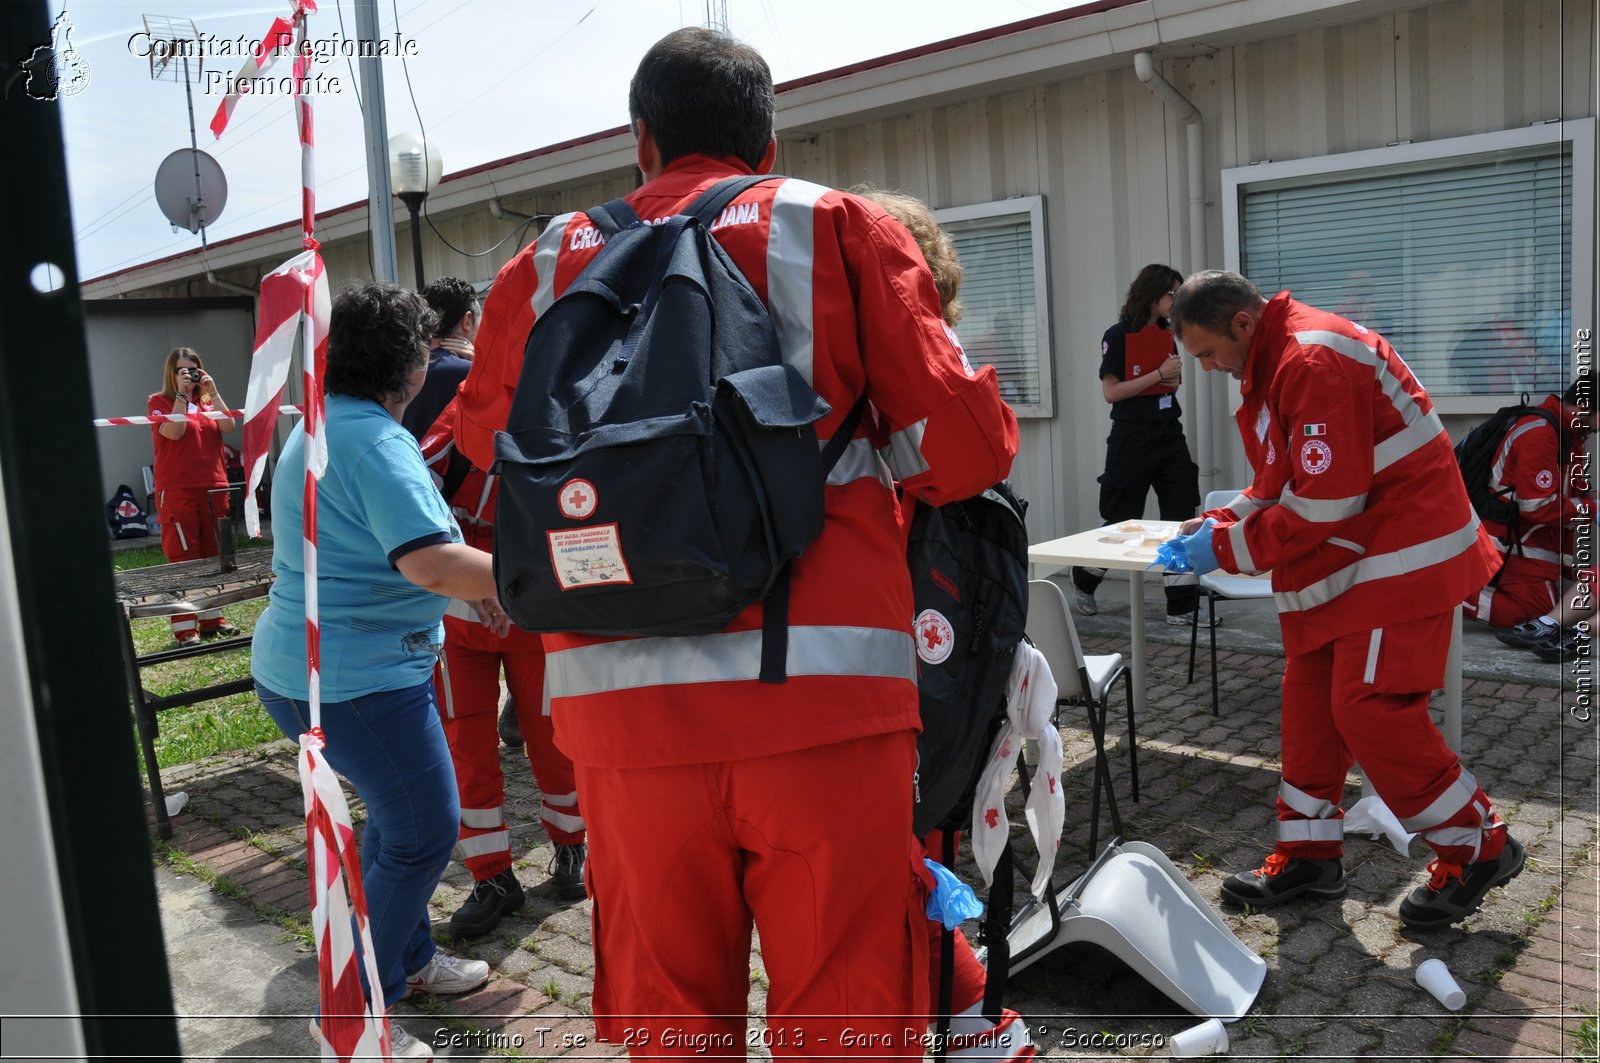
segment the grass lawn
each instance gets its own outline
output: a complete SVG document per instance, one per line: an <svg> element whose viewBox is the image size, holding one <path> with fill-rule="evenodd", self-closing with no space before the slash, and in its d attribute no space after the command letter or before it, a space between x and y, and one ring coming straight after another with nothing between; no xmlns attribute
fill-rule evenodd
<svg viewBox="0 0 1600 1063"><path fill-rule="evenodd" d="M249 747L283 736L251 692L164 710L158 714L159 734L155 742L157 765L162 768L194 761L210 755ZM250 677L250 652L241 650L149 666L141 671L145 689L160 697L232 680ZM168 618L134 619L133 636L136 650L141 655L174 646ZM122 570L166 563L158 545L122 550L114 554L115 569ZM224 616L248 635L268 602L262 598L225 606Z"/></svg>

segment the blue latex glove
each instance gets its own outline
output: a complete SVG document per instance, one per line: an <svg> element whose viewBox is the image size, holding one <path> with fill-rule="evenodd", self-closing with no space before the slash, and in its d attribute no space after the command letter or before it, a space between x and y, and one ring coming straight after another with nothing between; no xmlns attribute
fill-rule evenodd
<svg viewBox="0 0 1600 1063"><path fill-rule="evenodd" d="M925 858L926 865L935 878L936 888L929 898L926 911L927 918L938 920L948 929L955 929L962 921L982 915L984 908L972 889L956 877L949 869L930 859Z"/></svg>
<svg viewBox="0 0 1600 1063"><path fill-rule="evenodd" d="M1176 536L1158 545L1156 552L1156 560L1147 568L1153 568L1158 564L1168 573L1186 573L1193 570L1187 554L1185 536Z"/></svg>
<svg viewBox="0 0 1600 1063"><path fill-rule="evenodd" d="M1202 575L1220 568L1214 549L1212 528L1218 523L1215 518L1206 518L1201 527L1193 534L1183 538L1183 546L1187 559L1196 575Z"/></svg>

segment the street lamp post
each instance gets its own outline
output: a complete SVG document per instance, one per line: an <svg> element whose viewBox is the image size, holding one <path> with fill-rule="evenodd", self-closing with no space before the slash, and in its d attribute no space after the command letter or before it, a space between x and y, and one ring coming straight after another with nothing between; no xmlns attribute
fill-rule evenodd
<svg viewBox="0 0 1600 1063"><path fill-rule="evenodd" d="M393 194L409 208L414 262L414 287L420 291L424 285L422 248L419 213L426 198L438 184L442 175L442 157L433 142L415 133L400 133L390 138L388 143Z"/></svg>

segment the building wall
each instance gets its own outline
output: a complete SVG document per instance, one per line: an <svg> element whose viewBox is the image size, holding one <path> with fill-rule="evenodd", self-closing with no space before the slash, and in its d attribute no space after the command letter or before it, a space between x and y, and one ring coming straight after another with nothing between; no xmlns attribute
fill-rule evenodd
<svg viewBox="0 0 1600 1063"><path fill-rule="evenodd" d="M1221 170L1267 160L1282 161L1497 130L1596 113L1595 4L1566 0L1448 0L1285 33L1256 28L1213 42L1184 41L1155 51L1160 70L1204 115L1205 247L1190 249L1185 130L1172 111L1134 76L1131 55L996 91L961 90L958 70L938 103L820 129L784 129L780 110L779 171L842 188L860 182L907 190L941 209L1036 194L1045 198L1055 416L1024 421L1014 482L1031 501L1030 534L1036 541L1093 525L1109 420L1096 375L1101 333L1114 321L1131 278L1147 262L1165 261L1182 271L1223 265ZM1201 488L1236 486L1248 477L1230 413L1238 401L1234 384L1190 370L1181 397L1192 448L1209 420L1216 459ZM627 193L637 180L627 168L503 201L521 213L563 213ZM484 281L532 237L532 229L481 258L459 255L425 232L425 270ZM489 215L486 203L432 219L450 242L463 249L485 249L513 228ZM365 243L346 240L324 247L334 287L367 274ZM409 229L403 219L398 236L402 281L410 280ZM272 262L223 275L250 286Z"/></svg>
<svg viewBox="0 0 1600 1063"><path fill-rule="evenodd" d="M1056 416L1025 421L1013 480L1031 501L1030 534L1036 541L1097 523L1097 498L1109 421L1097 378L1100 334L1115 320L1128 285L1143 264L1162 260L1181 270L1222 267L1221 175L1223 168L1383 147L1396 141L1438 139L1595 114L1594 5L1547 0L1457 0L1406 11L1218 48L1159 63L1159 69L1204 115L1205 249L1189 255L1185 127L1126 65L779 142L781 171L839 186L862 182L901 188L941 208L1036 194L1045 197ZM1197 451L1197 405L1209 399L1217 468L1202 489L1238 486L1249 478L1230 413L1238 402L1236 385L1222 377L1204 382L1191 366L1181 397L1192 450Z"/></svg>

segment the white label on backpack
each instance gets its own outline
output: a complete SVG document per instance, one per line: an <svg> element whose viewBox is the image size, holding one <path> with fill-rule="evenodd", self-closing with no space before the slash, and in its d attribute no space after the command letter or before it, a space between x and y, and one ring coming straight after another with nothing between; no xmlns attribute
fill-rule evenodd
<svg viewBox="0 0 1600 1063"><path fill-rule="evenodd" d="M603 584L624 585L633 583L622 553L617 524L611 524L547 532L554 572L562 590Z"/></svg>
<svg viewBox="0 0 1600 1063"><path fill-rule="evenodd" d="M951 625L944 615L932 608L921 611L914 623L914 632L918 657L926 663L937 665L946 660L953 650L955 635Z"/></svg>
<svg viewBox="0 0 1600 1063"><path fill-rule="evenodd" d="M592 484L582 478L575 478L562 486L558 495L559 508L563 515L572 519L586 519L594 513L597 507L597 493Z"/></svg>

